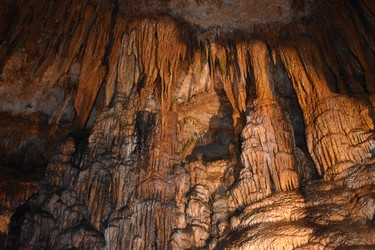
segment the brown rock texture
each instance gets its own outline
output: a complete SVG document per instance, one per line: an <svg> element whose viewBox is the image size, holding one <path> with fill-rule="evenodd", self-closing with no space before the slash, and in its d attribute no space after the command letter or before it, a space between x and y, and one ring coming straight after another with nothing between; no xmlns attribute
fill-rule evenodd
<svg viewBox="0 0 375 250"><path fill-rule="evenodd" d="M0 171L11 177L0 179L0 205L7 209L0 212L1 230L7 233L4 245L6 249L375 249L375 244L375 101L375 5L371 0L353 1L292 1L286 0L268 1L192 1L170 0L119 1L99 0L87 1L5 0L0 5Z"/></svg>

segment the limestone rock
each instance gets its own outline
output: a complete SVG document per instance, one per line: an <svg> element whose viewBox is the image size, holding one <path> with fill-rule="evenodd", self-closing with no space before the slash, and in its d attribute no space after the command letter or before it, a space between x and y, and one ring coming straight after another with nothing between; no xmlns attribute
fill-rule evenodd
<svg viewBox="0 0 375 250"><path fill-rule="evenodd" d="M163 0L120 1L95 0L87 1L5 0L0 3L0 233L7 249L362 249L375 248L374 208L375 204L375 112L374 108L375 88L375 6L372 1L288 1L201 0L197 1Z"/></svg>

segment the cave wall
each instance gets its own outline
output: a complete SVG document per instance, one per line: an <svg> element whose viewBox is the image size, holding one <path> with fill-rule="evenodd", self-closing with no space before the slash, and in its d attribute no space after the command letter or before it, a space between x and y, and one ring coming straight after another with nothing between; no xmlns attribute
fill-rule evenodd
<svg viewBox="0 0 375 250"><path fill-rule="evenodd" d="M5 244L6 248L55 249L308 249L360 248L369 249L375 247L374 209L374 158L375 150L374 127L375 88L374 21L375 5L370 1L265 1L258 5L253 1L141 1L136 3L127 1L18 1L1 2L0 57L0 126L1 170L5 173L3 193L13 185L24 186L32 180L31 188L21 188L14 195L1 195L1 206L7 209L3 221L7 221L16 204L10 203L13 198L20 206L32 192L39 191L16 210L11 219ZM6 179L13 179L18 184L9 184Z"/></svg>

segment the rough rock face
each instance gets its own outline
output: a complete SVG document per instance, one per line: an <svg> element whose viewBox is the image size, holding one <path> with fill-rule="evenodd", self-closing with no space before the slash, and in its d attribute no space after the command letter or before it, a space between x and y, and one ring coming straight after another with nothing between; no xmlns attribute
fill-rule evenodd
<svg viewBox="0 0 375 250"><path fill-rule="evenodd" d="M12 249L369 249L375 248L375 119L375 15L375 4L371 1L263 1L157 1L19 1L0 2L0 117L1 170L11 168L24 172L26 179L43 169L44 173L39 186L15 192L13 201L20 204L35 191L39 191L16 210L9 225L5 247ZM11 196L1 194L1 205L10 204Z"/></svg>
<svg viewBox="0 0 375 250"><path fill-rule="evenodd" d="M30 196L38 191L38 180L26 180L14 179L9 180L1 178L0 190L1 194L0 201L1 201L0 206L0 212L1 210L0 219L0 239L3 245L5 240L11 218L16 209L22 204L26 202Z"/></svg>

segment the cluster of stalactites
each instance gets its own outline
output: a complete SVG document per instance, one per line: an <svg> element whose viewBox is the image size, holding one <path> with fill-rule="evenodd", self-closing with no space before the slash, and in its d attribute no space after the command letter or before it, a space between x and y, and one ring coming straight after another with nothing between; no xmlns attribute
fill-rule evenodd
<svg viewBox="0 0 375 250"><path fill-rule="evenodd" d="M191 67L196 75L204 71L204 66L208 64L213 85L221 85L233 108L233 124L237 124L237 119L250 107L249 124L255 123L246 127L243 136L245 141L253 136L257 138L258 133L271 134L266 130L262 132L253 129L257 126L273 127L272 132L282 134L265 140L275 145L261 145L271 152L271 160L253 160L254 156L249 158L245 150L242 157L245 169L252 168L252 174L256 175L256 168L269 171L265 178L274 183L274 188L267 184L262 188L266 194L268 189L285 190L298 187L299 178L296 174L295 146L292 127L288 117L277 101L274 85L279 83L272 78L275 66L284 68L295 90L307 130L321 122L328 122L316 112L330 108L329 100L337 95L331 89L332 84L328 81L323 56L313 41L307 38L300 39L300 45L272 45L260 40L238 40L231 44L209 40L199 43L201 48L197 48L186 41L179 26L171 18L161 17L153 20L147 19L127 22L126 30L118 41L122 44L117 54L116 66L120 69L115 78L107 83L107 103L109 103L115 90L127 93L142 83L141 98L156 93L162 115L162 135L169 132L165 131L167 113L171 110L176 88L184 79ZM361 144L363 158L369 158L372 146L371 140L373 125L366 104L356 99L338 95L340 102L335 110L345 110L347 105L343 102L350 102L355 105L348 105L359 110L352 112L339 111L348 114L343 116L357 121L350 124L353 128L344 128L338 132L345 136L346 131L356 131L352 141L343 143L356 147ZM308 148L320 175L324 176L331 166L335 166L341 162L351 161L354 165L360 159L355 150L338 162L330 162L323 154L324 148L335 148L334 145L321 146L321 138L327 138L336 132L325 129L316 135L313 130L307 137ZM249 84L255 84L255 94L248 92ZM286 173L287 185L283 180ZM275 113L280 116L276 122ZM278 148L288 147L287 151ZM250 96L256 97L250 101ZM244 149L248 146L244 142ZM279 154L287 157L275 156ZM323 109L318 107L324 105Z"/></svg>

